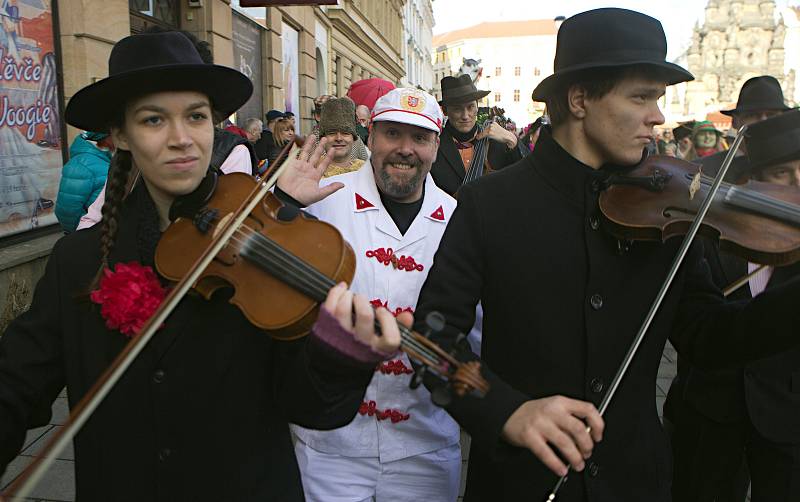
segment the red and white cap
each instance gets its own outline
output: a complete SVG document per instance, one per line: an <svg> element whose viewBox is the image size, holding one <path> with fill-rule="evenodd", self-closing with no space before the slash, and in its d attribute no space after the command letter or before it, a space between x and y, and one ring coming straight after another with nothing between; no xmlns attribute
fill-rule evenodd
<svg viewBox="0 0 800 502"><path fill-rule="evenodd" d="M435 97L423 91L413 88L397 88L388 92L377 100L372 112L372 122L383 121L390 121L412 125L435 131L440 133L443 123L443 115L440 107Z"/></svg>

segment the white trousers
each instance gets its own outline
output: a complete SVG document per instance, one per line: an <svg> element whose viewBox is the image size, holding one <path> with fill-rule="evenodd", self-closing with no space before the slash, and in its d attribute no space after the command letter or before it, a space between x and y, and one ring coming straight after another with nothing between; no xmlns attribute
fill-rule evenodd
<svg viewBox="0 0 800 502"><path fill-rule="evenodd" d="M391 462L381 463L378 457L348 457L316 451L295 437L295 449L307 502L455 502L458 496L462 458L458 444L431 452Z"/></svg>

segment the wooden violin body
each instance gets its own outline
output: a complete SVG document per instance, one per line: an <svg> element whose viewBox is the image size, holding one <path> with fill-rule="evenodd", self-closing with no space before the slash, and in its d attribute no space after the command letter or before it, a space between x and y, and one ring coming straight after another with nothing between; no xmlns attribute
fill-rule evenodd
<svg viewBox="0 0 800 502"><path fill-rule="evenodd" d="M242 228L204 272L194 288L207 299L220 288L233 287L235 291L230 301L239 307L251 323L269 332L271 336L281 339L293 339L307 334L317 316L318 302L302 293L277 277L263 271L266 262L275 263L262 255L260 262L246 257L242 252L243 246L258 234L268 239L328 277L335 283L351 281L355 271L355 258L353 250L333 225L298 214L290 221L283 221L277 217L283 205L271 192L250 214ZM156 250L156 262L159 273L168 279L176 281L183 277L199 255L215 236L214 227L204 232L194 219L178 218L163 235ZM227 216L233 214L252 191L257 181L241 172L221 176L213 196L204 211L217 211L214 220L223 224Z"/></svg>
<svg viewBox="0 0 800 502"><path fill-rule="evenodd" d="M640 165L623 176L612 175L606 183L608 187L601 193L599 201L600 209L605 218L605 225L612 234L621 239L638 240L663 240L686 233L711 186L713 179L699 173L699 166L671 157L654 156L647 159ZM787 265L800 260L800 189L754 181L739 185L723 183L700 228L700 233L720 241L720 248L753 262L777 266Z"/></svg>

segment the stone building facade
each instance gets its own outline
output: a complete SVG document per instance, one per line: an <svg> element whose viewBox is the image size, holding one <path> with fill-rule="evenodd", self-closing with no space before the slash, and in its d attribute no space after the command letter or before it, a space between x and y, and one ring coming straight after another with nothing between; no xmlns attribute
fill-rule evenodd
<svg viewBox="0 0 800 502"><path fill-rule="evenodd" d="M507 117L513 119L520 128L533 121L544 112L544 104L531 102L532 91L543 79L552 74L557 32L563 17L554 19L544 19L519 21L486 22L466 28L436 35L433 40L434 50L434 95L441 100L440 80L446 76L458 75L466 58L478 61L482 71L476 87L492 91L480 104L484 106L498 106L504 109Z"/></svg>
<svg viewBox="0 0 800 502"><path fill-rule="evenodd" d="M406 68L406 75L401 83L405 86L418 87L430 92L434 87L434 80L432 58L432 44L434 20L431 0L407 0L404 10L404 33L403 56Z"/></svg>

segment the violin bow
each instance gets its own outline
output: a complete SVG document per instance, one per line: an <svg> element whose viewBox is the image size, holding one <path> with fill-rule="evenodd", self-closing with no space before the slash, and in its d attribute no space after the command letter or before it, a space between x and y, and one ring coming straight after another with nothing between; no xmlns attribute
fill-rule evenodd
<svg viewBox="0 0 800 502"><path fill-rule="evenodd" d="M714 179L713 183L690 227L668 272L667 276L626 354L598 408L599 414L603 416L613 398L657 312L682 263L694 239L707 212L710 207L721 184L744 138L747 124L738 129L737 135L723 162L722 166ZM546 502L554 502L558 492L567 480L569 475L569 465L568 472L559 479L547 498Z"/></svg>
<svg viewBox="0 0 800 502"><path fill-rule="evenodd" d="M23 472L4 492L0 497L0 501L24 500L59 455L88 420L167 318L206 268L228 242L230 238L254 208L274 185L281 174L291 163L283 162L268 179L257 184L247 200L243 202L232 218L221 228L218 236L200 257L196 261L186 276L179 281L164 300L162 304L141 330L123 349L71 412L69 418L62 428L49 440L44 449ZM297 153L297 144L293 141L282 150L278 158Z"/></svg>

